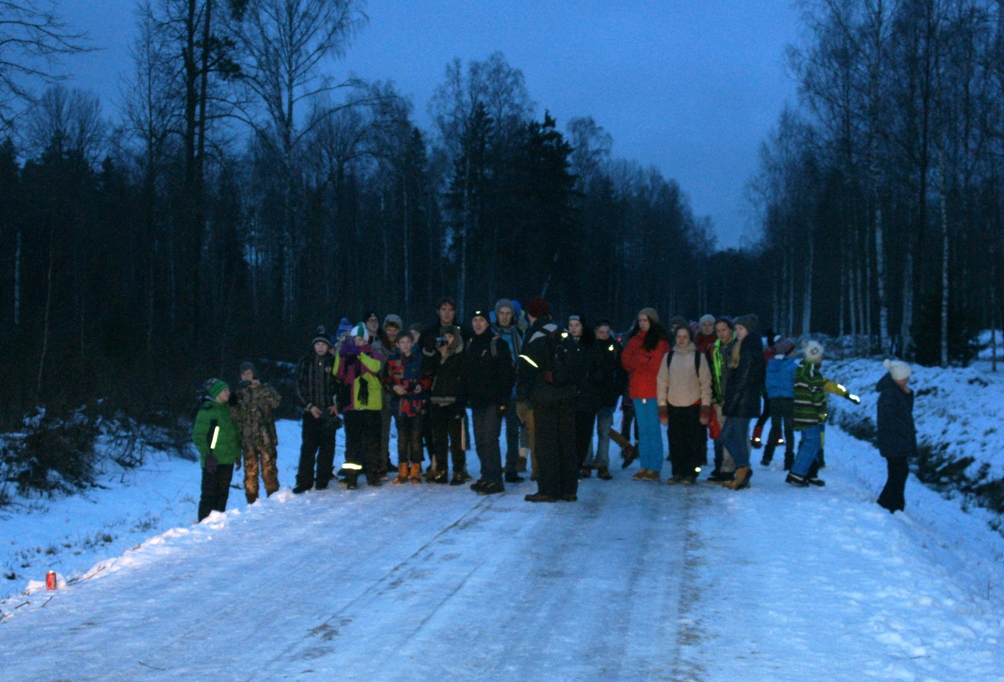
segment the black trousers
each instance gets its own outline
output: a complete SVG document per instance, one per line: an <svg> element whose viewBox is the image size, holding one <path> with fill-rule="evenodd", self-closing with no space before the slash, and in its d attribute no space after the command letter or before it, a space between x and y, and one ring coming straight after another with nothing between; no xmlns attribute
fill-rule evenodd
<svg viewBox="0 0 1004 682"><path fill-rule="evenodd" d="M367 480L371 481L378 477L383 459L380 447L382 420L381 412L377 410L349 410L343 413L345 424L345 462L362 469L345 467L348 476L352 481L361 472L367 476Z"/></svg>
<svg viewBox="0 0 1004 682"><path fill-rule="evenodd" d="M331 479L334 459L335 443L335 429L333 420L329 419L324 415L319 419L315 419L311 414L305 413L302 424L302 441L296 481L297 486L310 488L315 482L325 484ZM316 456L316 476L315 473L315 454Z"/></svg>
<svg viewBox="0 0 1004 682"><path fill-rule="evenodd" d="M398 437L398 464L420 464L423 460L422 438L423 434L423 415L417 415L412 417L397 415L395 419Z"/></svg>
<svg viewBox="0 0 1004 682"><path fill-rule="evenodd" d="M466 470L466 453L463 446L462 440L465 428L462 409L454 405L448 405L442 406L433 404L430 408L430 413L432 424L433 441L436 471L443 472L448 472L447 455L448 451L452 456L454 473Z"/></svg>
<svg viewBox="0 0 1004 682"><path fill-rule="evenodd" d="M576 422L575 411L569 403L563 402L535 402L533 406L538 454L538 493L558 497L577 493L579 468L576 450Z"/></svg>
<svg viewBox="0 0 1004 682"><path fill-rule="evenodd" d="M234 464L218 464L213 471L209 472L206 468L202 468L201 495L198 510L198 521L200 522L204 519L213 511L225 512L228 499L231 479L233 474Z"/></svg>
<svg viewBox="0 0 1004 682"><path fill-rule="evenodd" d="M481 467L481 474L480 479L490 483L502 484L502 463L500 446L501 426L501 419L496 406L472 408L473 427L476 451Z"/></svg>
<svg viewBox="0 0 1004 682"><path fill-rule="evenodd" d="M771 418L772 410L771 400L765 399L763 402L763 410L755 425L756 427L763 428L769 418ZM772 428L774 423L772 420Z"/></svg>
<svg viewBox="0 0 1004 682"><path fill-rule="evenodd" d="M706 443L705 428L700 422L700 405L681 407L668 405L668 425L667 429L673 476L697 476L699 467L703 465L706 458Z"/></svg>
<svg viewBox="0 0 1004 682"><path fill-rule="evenodd" d="M517 474L519 455L519 437L520 421L517 415L516 399L510 400L502 417L505 422L506 443L505 466L505 473Z"/></svg>
<svg viewBox="0 0 1004 682"><path fill-rule="evenodd" d="M582 468L588 453L595 427L597 411L576 411L575 416L575 449L578 468Z"/></svg>
<svg viewBox="0 0 1004 682"><path fill-rule="evenodd" d="M765 446L763 459L769 462L773 457L778 437L783 431L785 443L785 455L786 461L793 460L794 454L794 399L788 398L775 398L767 401L768 409L766 413L771 414L771 429Z"/></svg>
<svg viewBox="0 0 1004 682"><path fill-rule="evenodd" d="M906 457L889 457L887 461L888 472L887 481L878 499L878 504L891 512L905 510L905 504L904 491L909 472L908 461Z"/></svg>

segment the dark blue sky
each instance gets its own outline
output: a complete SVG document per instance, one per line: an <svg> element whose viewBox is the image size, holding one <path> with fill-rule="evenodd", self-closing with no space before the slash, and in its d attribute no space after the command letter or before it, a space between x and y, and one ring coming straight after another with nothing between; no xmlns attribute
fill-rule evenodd
<svg viewBox="0 0 1004 682"><path fill-rule="evenodd" d="M369 0L370 23L337 68L371 80L392 80L413 100L418 124L428 127L427 102L451 58L482 59L500 49L512 65L522 69L539 117L548 108L562 127L572 116L591 115L614 136L614 155L656 166L680 183L698 215L712 215L721 246L738 246L746 224L743 185L756 166L756 150L786 101L795 100L795 86L784 69L784 47L798 36L797 15L788 0L476 0ZM68 21L89 32L100 52L77 57L67 65L74 72L74 84L96 90L103 97L107 113L113 114L121 76L131 68L127 48L134 29L132 0L63 0L60 6Z"/></svg>

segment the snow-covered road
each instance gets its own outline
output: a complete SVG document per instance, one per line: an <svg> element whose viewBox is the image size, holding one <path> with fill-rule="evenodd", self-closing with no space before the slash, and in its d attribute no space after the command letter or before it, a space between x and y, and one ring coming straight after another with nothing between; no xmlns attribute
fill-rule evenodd
<svg viewBox="0 0 1004 682"><path fill-rule="evenodd" d="M0 680L653 680L1004 680L1004 610L1001 606L1000 536L910 479L907 515L890 516L873 503L878 458L873 449L833 429L828 435L826 489L796 490L784 485L782 471L757 467L751 490L735 493L702 483L690 488L634 482L619 468L614 481L583 480L579 502L532 506L521 499L533 484L512 485L504 496L479 497L465 489L431 485L331 490L294 497L286 490L253 506L164 534L92 571L93 577L50 595L38 593L0 626ZM294 443L282 457L293 460Z"/></svg>

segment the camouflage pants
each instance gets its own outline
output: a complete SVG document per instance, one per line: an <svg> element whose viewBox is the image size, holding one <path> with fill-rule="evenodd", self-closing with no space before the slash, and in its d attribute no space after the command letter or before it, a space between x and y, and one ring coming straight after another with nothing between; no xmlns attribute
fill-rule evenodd
<svg viewBox="0 0 1004 682"><path fill-rule="evenodd" d="M255 449L244 450L244 465L245 475L244 480L245 494L249 504L258 499L259 491L259 469L264 482L266 494L270 495L279 489L278 473L276 464L277 454L274 446L266 446Z"/></svg>

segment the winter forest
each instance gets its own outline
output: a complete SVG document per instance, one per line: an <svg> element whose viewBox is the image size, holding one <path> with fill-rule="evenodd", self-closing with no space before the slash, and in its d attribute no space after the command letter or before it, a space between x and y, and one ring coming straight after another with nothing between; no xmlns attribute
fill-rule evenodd
<svg viewBox="0 0 1004 682"><path fill-rule="evenodd" d="M656 170L613 155L613 137L588 113L560 122L529 92L520 69L500 52L445 64L429 106L430 127L419 126L410 100L392 81L364 82L342 71L338 63L367 24L365 2L351 0L143 0L135 7L137 27L128 79L115 102L60 82L61 66L94 46L45 3L23 0L0 7L0 331L3 425L9 427L37 404L59 412L104 397L135 417L185 408L198 381L251 357L294 362L315 326L375 310L425 324L439 296L457 296L462 315L506 295L524 301L544 293L559 312L608 317L625 329L642 305L689 317L754 312L781 333L852 335L862 352L889 353L943 365L968 359L975 330L1001 326L1004 171L1004 3L990 0L816 0L802 3L802 34L785 59L800 92L763 143L758 171L747 183L751 229L743 249L718 250L712 221L691 211L686 188Z"/></svg>

